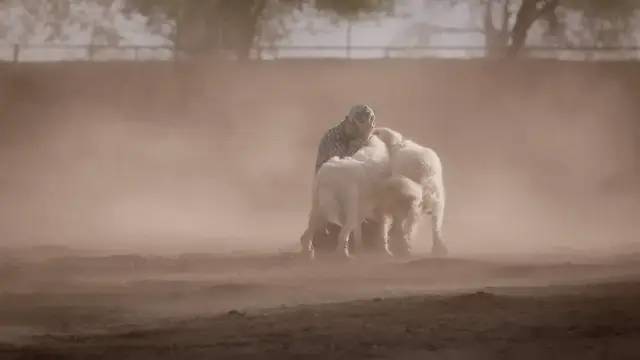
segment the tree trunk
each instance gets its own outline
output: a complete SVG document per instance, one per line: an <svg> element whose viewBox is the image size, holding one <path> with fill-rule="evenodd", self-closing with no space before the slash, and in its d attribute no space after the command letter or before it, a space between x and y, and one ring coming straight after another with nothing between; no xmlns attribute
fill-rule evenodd
<svg viewBox="0 0 640 360"><path fill-rule="evenodd" d="M515 57L521 50L525 43L528 31L533 22L535 17L537 0L523 0L516 16L516 21L511 33L511 43L508 49L508 57Z"/></svg>
<svg viewBox="0 0 640 360"><path fill-rule="evenodd" d="M259 36L260 23L263 12L266 6L266 0L254 0L252 6L248 6L248 11L245 24L244 29L238 29L240 32L239 42L236 48L236 53L238 60L245 61L250 58L251 51L254 46L256 41Z"/></svg>
<svg viewBox="0 0 640 360"><path fill-rule="evenodd" d="M509 8L511 1L509 0L504 0L502 11L502 16L501 29L500 29L506 45L506 41L508 41L509 28L509 24L510 12Z"/></svg>
<svg viewBox="0 0 640 360"><path fill-rule="evenodd" d="M635 156L635 175L639 180L640 178L640 120L636 116L635 126L636 124L635 131L635 143L636 147Z"/></svg>
<svg viewBox="0 0 640 360"><path fill-rule="evenodd" d="M245 61L249 59L252 46L252 42L247 36L241 40L241 43L237 44L235 53L238 60L243 61Z"/></svg>
<svg viewBox="0 0 640 360"><path fill-rule="evenodd" d="M509 18L508 6L510 1L506 0L504 2L501 17L502 15L501 27L497 28L494 24L493 17L493 0L487 0L485 9L484 28L486 56L490 58L503 57L508 44L509 36L508 22Z"/></svg>
<svg viewBox="0 0 640 360"><path fill-rule="evenodd" d="M511 57L517 56L525 44L528 32L533 23L541 16L551 11L555 11L560 0L523 0L519 10L516 16L516 22L511 32L511 43L508 50L507 55Z"/></svg>
<svg viewBox="0 0 640 360"><path fill-rule="evenodd" d="M180 3L176 20L175 24L174 45L174 61L179 60L180 52L182 48L182 35L184 23L184 17L185 7L184 3Z"/></svg>

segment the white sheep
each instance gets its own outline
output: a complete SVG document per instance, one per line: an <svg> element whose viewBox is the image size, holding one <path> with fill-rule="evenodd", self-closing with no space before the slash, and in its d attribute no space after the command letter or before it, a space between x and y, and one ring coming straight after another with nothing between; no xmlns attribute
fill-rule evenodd
<svg viewBox="0 0 640 360"><path fill-rule="evenodd" d="M378 137L388 146L390 158L392 176L403 176L420 185L422 192L422 208L424 214L431 214L432 232L433 241L432 250L432 255L443 256L447 255L447 249L442 240L442 230L445 202L445 190L443 180L441 161L435 151L404 138L401 134L388 128L380 128L374 129L373 134ZM408 250L411 234L401 226L401 219L394 218L394 223L391 231L392 235L391 242L400 241L405 242L399 247ZM397 238L401 235L401 240Z"/></svg>
<svg viewBox="0 0 640 360"><path fill-rule="evenodd" d="M313 258L312 237L316 230L325 226L329 222L342 226L338 237L338 251L349 258L349 236L353 231L356 250L361 248L362 241L361 224L366 218L383 220L384 216L378 207L376 195L380 186L390 175L389 153L386 144L377 137L372 136L367 143L351 157L340 158L333 157L322 165L314 178L312 204L308 226L301 238L303 252Z"/></svg>
<svg viewBox="0 0 640 360"><path fill-rule="evenodd" d="M411 238L412 238L417 224L423 213L423 191L422 186L405 176L396 174L383 181L379 186L376 198L380 211L385 215L385 231L390 233L391 242L388 240L389 236L385 237L387 250L391 250L392 254L396 256L407 255ZM388 230L388 224L389 217L391 217L393 226Z"/></svg>

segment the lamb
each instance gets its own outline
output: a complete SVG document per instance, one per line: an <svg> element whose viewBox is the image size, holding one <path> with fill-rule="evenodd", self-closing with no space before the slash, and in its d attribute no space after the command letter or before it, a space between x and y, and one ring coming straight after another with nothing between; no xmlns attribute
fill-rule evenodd
<svg viewBox="0 0 640 360"><path fill-rule="evenodd" d="M353 232L354 236L355 248L360 250L362 242L361 224L366 218L383 220L384 216L377 203L376 194L381 186L390 175L389 153L387 147L383 141L377 137L371 136L366 145L352 156L343 158L333 157L321 166L314 179L312 205L308 226L301 238L303 253L313 258L312 237L315 231L323 227L330 222L341 226L341 230L338 236L338 250L340 254L350 258L349 245L349 235Z"/></svg>
<svg viewBox="0 0 640 360"><path fill-rule="evenodd" d="M432 254L438 256L446 256L448 251L442 240L442 230L445 202L445 190L443 180L441 161L435 151L404 138L401 134L391 129L381 127L374 129L373 134L384 142L388 147L390 159L391 172L394 177L403 176L420 185L422 192L422 214L431 214L432 232ZM392 253L394 249L406 250L404 254L397 254L397 250L393 255L408 255L409 243L413 229L415 219L410 219L409 228L404 227L405 220L394 216L391 232L392 236L391 241Z"/></svg>

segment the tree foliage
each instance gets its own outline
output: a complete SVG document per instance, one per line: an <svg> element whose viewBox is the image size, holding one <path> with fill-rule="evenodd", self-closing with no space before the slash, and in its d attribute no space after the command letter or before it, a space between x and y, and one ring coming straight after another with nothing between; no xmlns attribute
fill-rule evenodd
<svg viewBox="0 0 640 360"><path fill-rule="evenodd" d="M632 0L561 0L561 7L555 12L549 22L550 29L554 31L554 25L558 25L559 31L555 31L565 45L572 46L588 45L596 47L621 45L631 40L633 21L640 8L640 1ZM576 26L570 26L569 15L572 11L581 14L581 22Z"/></svg>
<svg viewBox="0 0 640 360"><path fill-rule="evenodd" d="M386 12L388 13L392 11L395 4L394 0L316 0L313 5L319 10L327 11L335 13L341 16L349 16L354 17L359 15L364 12Z"/></svg>
<svg viewBox="0 0 640 360"><path fill-rule="evenodd" d="M430 0L434 2L447 1L452 5L467 4L473 13L482 14L482 27L485 34L488 51L492 53L514 56L518 55L526 44L530 30L535 26L542 28L545 34L544 40L568 47L589 46L593 47L620 45L631 38L633 21L637 16L640 9L640 1L634 0Z"/></svg>
<svg viewBox="0 0 640 360"><path fill-rule="evenodd" d="M193 53L223 49L233 52L239 58L248 58L252 49L257 45L275 41L287 35L287 21L302 10L313 8L333 17L354 19L362 14L391 12L395 5L395 0L46 0L0 0L0 36L8 42L68 42L70 36L80 32L89 33L92 44L116 44L123 38L114 18L123 10L128 16L137 13L147 16L150 30L168 37L182 53ZM470 26L484 33L488 51L492 54L517 56L525 46L532 28L544 30L543 42L567 47L586 46L614 46L636 41L631 31L640 9L640 0L429 0L434 4L466 4L478 22Z"/></svg>
<svg viewBox="0 0 640 360"><path fill-rule="evenodd" d="M483 0L486 5L487 21L484 27L489 36L492 33L501 37L494 45L504 47L508 55L515 56L519 53L525 45L529 31L534 24L538 24L546 29L547 39L553 40L563 46L611 46L618 45L628 37L633 19L640 7L640 1L629 0ZM495 28L492 17L489 21L489 16L495 3L503 4L502 19L502 26ZM509 11L515 7L517 11ZM579 18L579 23L574 22Z"/></svg>
<svg viewBox="0 0 640 360"><path fill-rule="evenodd" d="M341 16L356 16L362 12L372 12L386 9L393 4L393 0L319 0L315 1L305 0L128 0L128 11L137 11L148 16L151 22L160 23L171 23L173 27L173 35L176 47L185 52L195 52L221 48L231 50L241 59L247 59L253 46L262 38L277 38L279 34L283 34L282 23L278 19L291 14L292 10L314 5L318 10L329 11Z"/></svg>
<svg viewBox="0 0 640 360"><path fill-rule="evenodd" d="M106 44L115 44L121 39L114 23L115 13L111 7L116 0L51 0L47 1L33 0L0 0L0 8L7 19L0 21L0 34L8 40L18 43L35 42L64 42L68 40L72 33L89 32L91 41Z"/></svg>

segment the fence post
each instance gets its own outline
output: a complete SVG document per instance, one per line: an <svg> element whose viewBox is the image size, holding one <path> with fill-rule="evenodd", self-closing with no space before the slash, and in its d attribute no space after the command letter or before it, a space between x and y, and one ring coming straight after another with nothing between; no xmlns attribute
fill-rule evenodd
<svg viewBox="0 0 640 360"><path fill-rule="evenodd" d="M18 63L19 61L19 57L20 47L17 43L13 45L13 61L14 63Z"/></svg>

